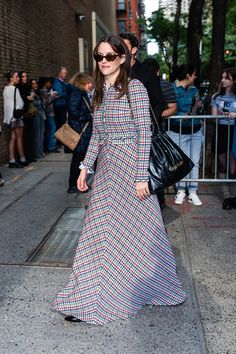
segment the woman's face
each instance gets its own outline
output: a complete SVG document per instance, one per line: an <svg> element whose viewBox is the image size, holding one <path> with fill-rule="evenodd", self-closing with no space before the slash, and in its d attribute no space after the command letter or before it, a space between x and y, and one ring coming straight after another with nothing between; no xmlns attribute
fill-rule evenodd
<svg viewBox="0 0 236 354"><path fill-rule="evenodd" d="M23 72L21 78L22 83L25 84L27 83L28 79L28 77L26 72Z"/></svg>
<svg viewBox="0 0 236 354"><path fill-rule="evenodd" d="M125 62L125 56L123 55L121 56L116 54L109 43L103 42L99 45L97 53L102 56L107 56L105 55L110 54L117 55L114 59L113 61L108 61L105 57L100 61L98 61L98 65L99 69L106 79L106 77L111 78L113 82L114 81L119 73L121 64Z"/></svg>
<svg viewBox="0 0 236 354"><path fill-rule="evenodd" d="M31 84L32 89L35 91L38 89L38 85L36 80L33 80Z"/></svg>
<svg viewBox="0 0 236 354"><path fill-rule="evenodd" d="M17 72L15 72L10 80L13 85L17 85L19 82L19 76Z"/></svg>
<svg viewBox="0 0 236 354"><path fill-rule="evenodd" d="M49 90L52 88L52 82L50 81L46 81L45 84L45 88Z"/></svg>
<svg viewBox="0 0 236 354"><path fill-rule="evenodd" d="M221 81L221 86L226 89L229 89L229 91L232 87L234 82L232 76L229 74L225 72L222 74Z"/></svg>
<svg viewBox="0 0 236 354"><path fill-rule="evenodd" d="M88 94L91 90L91 82L87 82L84 86L84 89Z"/></svg>

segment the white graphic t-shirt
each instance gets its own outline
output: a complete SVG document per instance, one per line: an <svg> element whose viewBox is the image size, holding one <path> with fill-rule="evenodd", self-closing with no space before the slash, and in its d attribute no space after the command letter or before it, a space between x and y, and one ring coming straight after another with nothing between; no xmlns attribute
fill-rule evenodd
<svg viewBox="0 0 236 354"><path fill-rule="evenodd" d="M217 109L217 114L219 115L223 115L228 113L226 112L236 112L236 96L233 94L228 94L222 95L216 94L212 96L211 105L212 107L216 107ZM233 125L234 125L236 120L234 119L230 119L226 117L225 118L219 119L219 124L228 125L228 124Z"/></svg>

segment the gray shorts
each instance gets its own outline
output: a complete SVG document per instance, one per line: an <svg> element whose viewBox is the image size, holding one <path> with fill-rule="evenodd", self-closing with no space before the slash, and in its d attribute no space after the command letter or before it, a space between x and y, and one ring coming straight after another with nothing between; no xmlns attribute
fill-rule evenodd
<svg viewBox="0 0 236 354"><path fill-rule="evenodd" d="M17 120L11 121L10 126L12 128L20 128L24 126L23 118Z"/></svg>

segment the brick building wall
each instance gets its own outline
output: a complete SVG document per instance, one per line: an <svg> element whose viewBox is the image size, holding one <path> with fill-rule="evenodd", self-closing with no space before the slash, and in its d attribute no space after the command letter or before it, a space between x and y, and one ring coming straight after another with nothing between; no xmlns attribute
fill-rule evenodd
<svg viewBox="0 0 236 354"><path fill-rule="evenodd" d="M92 51L96 41L100 35L111 33L115 33L115 0L32 0L7 0L9 1L0 0L0 51L1 55L0 70L0 126L1 130L0 141L0 165L8 160L8 148L9 130L7 125L3 124L3 107L2 92L6 82L4 77L4 73L10 70L25 70L31 78L37 78L41 76L56 76L57 69L62 65L68 66L69 72L69 76L74 74L75 72L85 70L92 73L93 68ZM87 57L86 65L82 65Z"/></svg>

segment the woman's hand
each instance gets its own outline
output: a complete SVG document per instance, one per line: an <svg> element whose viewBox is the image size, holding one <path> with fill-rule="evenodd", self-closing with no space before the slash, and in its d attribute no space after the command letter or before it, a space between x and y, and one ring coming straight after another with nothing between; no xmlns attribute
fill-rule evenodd
<svg viewBox="0 0 236 354"><path fill-rule="evenodd" d="M148 182L136 182L136 189L137 195L140 200L142 200L150 196L150 190L149 192Z"/></svg>
<svg viewBox="0 0 236 354"><path fill-rule="evenodd" d="M229 118L231 118L235 119L236 117L236 112L229 112Z"/></svg>
<svg viewBox="0 0 236 354"><path fill-rule="evenodd" d="M82 192L87 191L89 188L86 183L87 175L87 168L82 168L79 177L77 181L77 188Z"/></svg>

